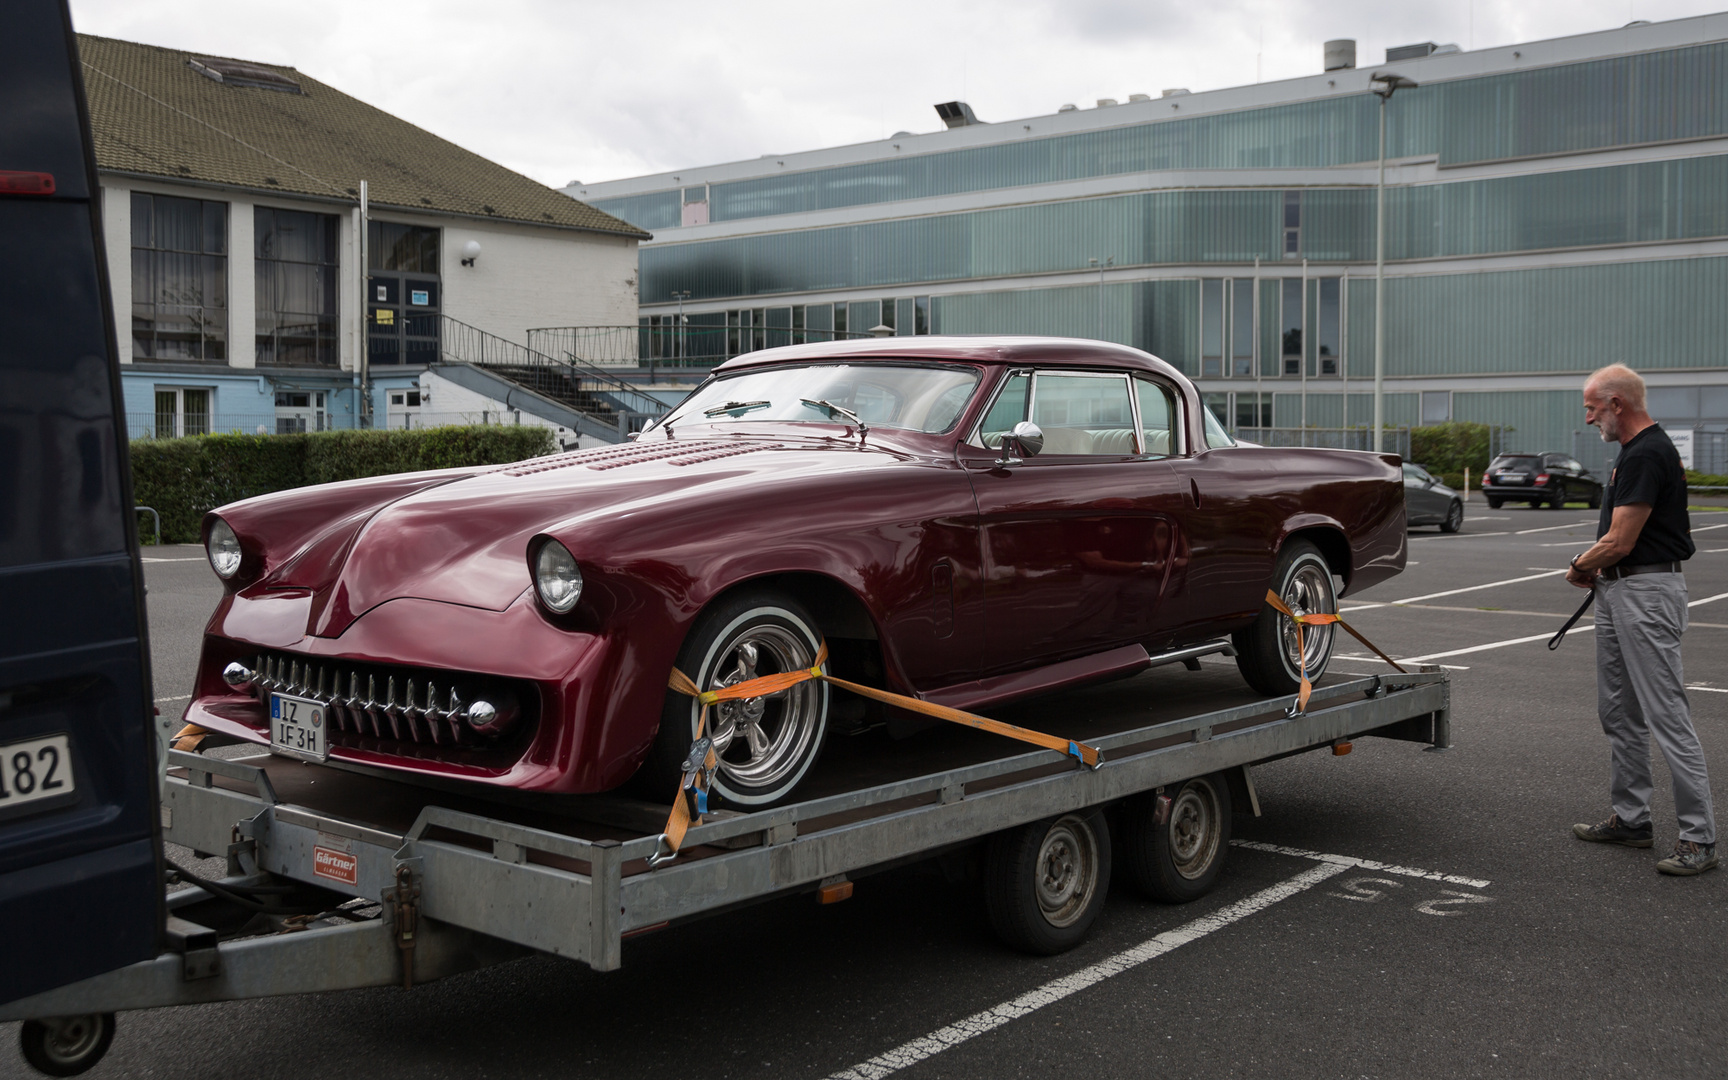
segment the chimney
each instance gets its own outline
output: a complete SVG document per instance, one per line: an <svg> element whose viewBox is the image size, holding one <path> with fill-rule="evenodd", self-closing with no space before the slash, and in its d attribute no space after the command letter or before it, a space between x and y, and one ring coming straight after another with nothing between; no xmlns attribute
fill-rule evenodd
<svg viewBox="0 0 1728 1080"><path fill-rule="evenodd" d="M1336 39L1324 42L1324 71L1331 71L1356 68L1356 41L1352 39Z"/></svg>

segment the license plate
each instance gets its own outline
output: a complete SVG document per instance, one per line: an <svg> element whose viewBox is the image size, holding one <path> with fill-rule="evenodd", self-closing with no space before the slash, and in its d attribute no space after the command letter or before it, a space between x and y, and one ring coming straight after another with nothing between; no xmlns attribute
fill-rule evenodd
<svg viewBox="0 0 1728 1080"><path fill-rule="evenodd" d="M270 698L270 748L272 752L308 760L323 761L328 759L329 750L325 720L325 706L318 701L273 693Z"/></svg>
<svg viewBox="0 0 1728 1080"><path fill-rule="evenodd" d="M35 739L0 745L0 811L8 810L21 805L71 794L76 790L68 735L59 734Z"/></svg>

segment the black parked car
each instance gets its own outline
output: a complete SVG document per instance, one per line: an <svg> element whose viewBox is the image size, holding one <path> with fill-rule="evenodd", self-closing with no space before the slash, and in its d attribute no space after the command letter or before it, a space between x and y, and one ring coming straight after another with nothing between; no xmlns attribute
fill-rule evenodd
<svg viewBox="0 0 1728 1080"><path fill-rule="evenodd" d="M1503 453L1491 462L1483 478L1482 491L1490 508L1498 508L1506 501L1525 501L1532 507L1544 506L1560 510L1566 502L1585 501L1592 508L1600 508L1604 484L1574 459L1562 453Z"/></svg>
<svg viewBox="0 0 1728 1080"><path fill-rule="evenodd" d="M1456 533L1461 528L1464 510L1463 501L1459 493L1443 484L1420 465L1404 464L1403 468L1406 503L1407 526L1438 525L1443 532Z"/></svg>

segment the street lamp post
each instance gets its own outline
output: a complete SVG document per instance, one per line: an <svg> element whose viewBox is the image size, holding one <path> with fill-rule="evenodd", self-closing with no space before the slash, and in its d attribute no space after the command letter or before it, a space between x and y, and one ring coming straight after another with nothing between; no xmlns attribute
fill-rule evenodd
<svg viewBox="0 0 1728 1080"><path fill-rule="evenodd" d="M1379 98L1379 154L1376 211L1376 277L1373 418L1373 450L1380 453L1383 447L1384 303L1384 211L1386 144L1386 104L1397 89L1412 89L1418 86L1415 81L1391 72L1381 72L1371 75L1370 88Z"/></svg>
<svg viewBox="0 0 1728 1080"><path fill-rule="evenodd" d="M1091 266L1097 267L1099 274L1098 286L1097 325L1096 337L1102 341L1104 328L1104 283L1106 267L1113 265L1114 255L1101 260L1097 258L1090 258L1088 261Z"/></svg>

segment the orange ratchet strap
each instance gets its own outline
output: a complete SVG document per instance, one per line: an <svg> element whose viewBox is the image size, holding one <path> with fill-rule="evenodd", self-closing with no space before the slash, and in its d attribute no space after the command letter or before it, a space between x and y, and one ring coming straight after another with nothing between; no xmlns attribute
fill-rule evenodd
<svg viewBox="0 0 1728 1080"><path fill-rule="evenodd" d="M702 707L697 724L697 738L683 764L684 776L657 851L647 859L651 868L674 858L689 827L701 823L701 815L707 812L707 792L718 762L710 739L705 735L708 706L725 701L764 697L812 680L823 681L856 694L915 713L987 731L1069 755L1093 770L1104 762L1103 752L1089 745L1005 723L941 705L854 683L827 674L821 669L828 657L828 646L823 642L812 667L767 675L714 690L702 691L687 675L673 668L668 688L698 700Z"/></svg>
<svg viewBox="0 0 1728 1080"><path fill-rule="evenodd" d="M1266 595L1267 603L1295 624L1298 641L1299 665L1301 669L1301 682L1295 713L1304 713L1312 691L1312 686L1305 667L1305 644L1303 632L1303 625L1322 625L1335 624L1347 631L1400 673L1408 673L1399 664L1336 614L1320 613L1310 613L1298 616L1279 598L1275 592L1269 589Z"/></svg>

